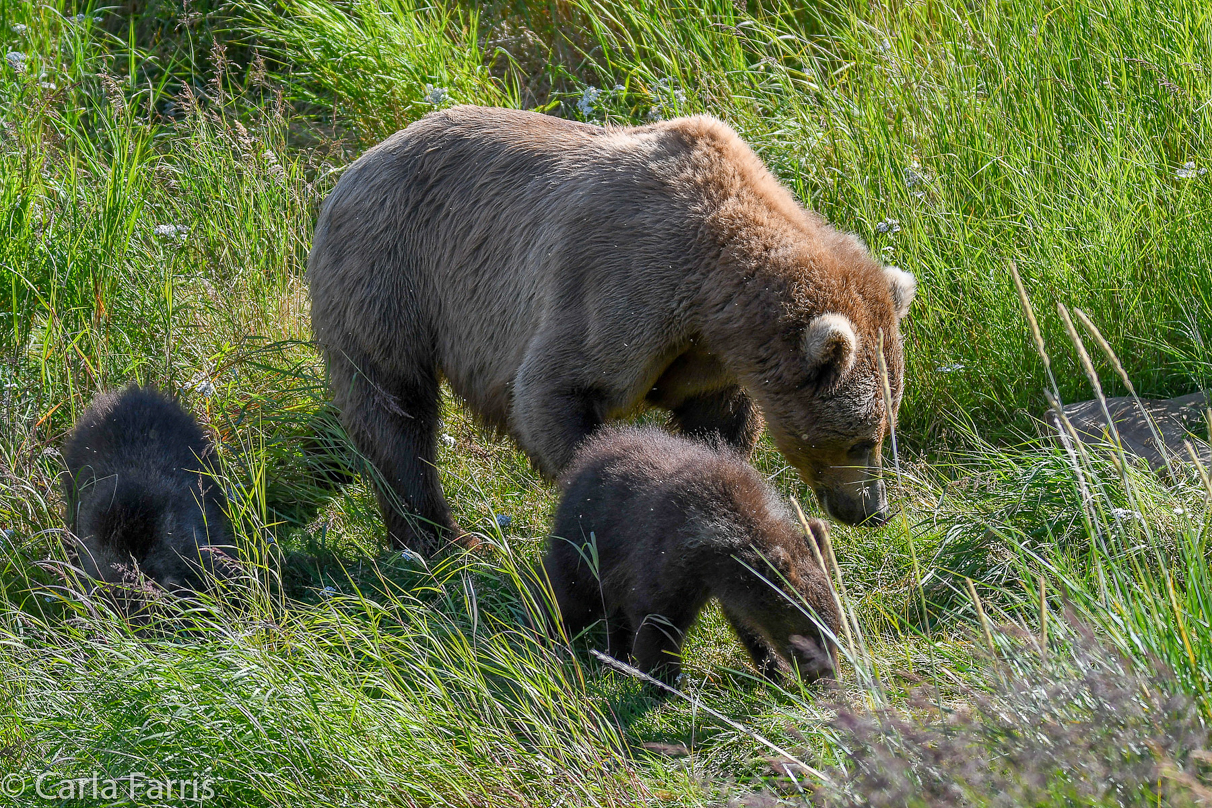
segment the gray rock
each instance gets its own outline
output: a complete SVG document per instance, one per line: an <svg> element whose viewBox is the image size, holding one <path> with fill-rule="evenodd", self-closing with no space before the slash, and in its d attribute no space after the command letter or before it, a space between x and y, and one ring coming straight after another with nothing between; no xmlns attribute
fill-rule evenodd
<svg viewBox="0 0 1212 808"><path fill-rule="evenodd" d="M1205 391L1169 399L1142 399L1141 403L1156 426L1171 462L1192 463L1183 441L1190 441L1205 468L1212 466L1212 447L1209 443L1209 424L1207 410L1212 404L1209 393ZM1125 451L1141 457L1155 470L1165 468L1165 459L1141 410L1131 397L1107 398L1107 408L1115 424ZM1091 400L1063 406L1064 412L1083 443L1110 445L1107 422L1099 401ZM1050 411L1046 418L1054 431L1057 426L1056 416Z"/></svg>

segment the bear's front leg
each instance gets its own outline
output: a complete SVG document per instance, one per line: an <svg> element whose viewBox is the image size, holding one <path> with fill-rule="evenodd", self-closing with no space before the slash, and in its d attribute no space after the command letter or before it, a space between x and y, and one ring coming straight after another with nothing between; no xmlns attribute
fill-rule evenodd
<svg viewBox="0 0 1212 808"><path fill-rule="evenodd" d="M684 615L675 615L673 619L667 616L649 614L643 618L634 638L632 649L632 657L637 668L665 684L674 685L681 672L681 647L685 632L691 621L686 619Z"/></svg>
<svg viewBox="0 0 1212 808"><path fill-rule="evenodd" d="M603 424L606 398L602 390L578 383L561 372L569 368L583 367L583 363L574 362L567 366L553 367L543 360L530 357L523 364L516 377L510 418L511 432L541 474L550 479L557 478L571 460L578 444Z"/></svg>
<svg viewBox="0 0 1212 808"><path fill-rule="evenodd" d="M750 398L738 385L689 397L680 404L672 408L672 425L680 432L689 437L704 439L718 438L738 450L747 457L751 454L763 427L763 419Z"/></svg>
<svg viewBox="0 0 1212 808"><path fill-rule="evenodd" d="M762 677L775 684L780 684L782 680L782 664L780 659L774 651L760 634L750 628L743 617L738 613L725 607L724 611L727 618L750 655L758 672Z"/></svg>

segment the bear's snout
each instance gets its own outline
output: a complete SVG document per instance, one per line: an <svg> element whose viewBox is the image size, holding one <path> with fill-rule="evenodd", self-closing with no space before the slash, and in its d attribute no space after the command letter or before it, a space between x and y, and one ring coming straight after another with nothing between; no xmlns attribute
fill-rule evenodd
<svg viewBox="0 0 1212 808"><path fill-rule="evenodd" d="M812 638L801 635L793 635L789 638L790 648L790 655L795 669L800 678L810 683L822 678L831 678L835 676L836 666L833 656L826 648L818 638Z"/></svg>
<svg viewBox="0 0 1212 808"><path fill-rule="evenodd" d="M860 525L866 527L879 527L886 523L889 519L885 484L881 480L873 479L857 486L849 485L837 488L829 488L821 487L814 490L822 508L833 518L848 525Z"/></svg>

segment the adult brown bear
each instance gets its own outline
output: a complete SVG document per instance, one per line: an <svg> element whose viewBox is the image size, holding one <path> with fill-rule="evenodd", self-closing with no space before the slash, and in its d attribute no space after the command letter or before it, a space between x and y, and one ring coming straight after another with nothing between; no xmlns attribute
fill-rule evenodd
<svg viewBox="0 0 1212 808"><path fill-rule="evenodd" d="M858 238L836 230L797 203L730 127L710 117L681 118L640 127L596 127L529 112L463 106L430 114L368 151L347 170L323 206L309 259L313 327L329 367L331 391L353 441L382 475L380 498L389 535L405 545L427 552L458 532L443 498L435 463L441 377L488 426L512 434L543 474L553 478L568 464L579 441L605 421L649 404L670 410L674 428L691 435L717 434L747 453L761 430L763 414L776 444L835 518L851 523L883 521L887 498L877 473L890 417L882 401L876 352L881 331L894 408L901 398L903 367L898 325L915 293L913 276L878 264Z"/></svg>

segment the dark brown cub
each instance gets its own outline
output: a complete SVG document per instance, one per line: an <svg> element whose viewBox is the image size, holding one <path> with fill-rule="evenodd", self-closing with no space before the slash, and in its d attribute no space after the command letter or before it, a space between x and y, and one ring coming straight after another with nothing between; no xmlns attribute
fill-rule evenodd
<svg viewBox="0 0 1212 808"><path fill-rule="evenodd" d="M76 541L82 570L97 582L122 586L137 578L138 571L170 592L198 591L205 582L204 571L226 576L235 570L234 563L221 549L230 543L224 496L214 479L214 449L193 417L174 401L153 390L134 386L97 396L83 414L68 437L63 454L68 469L64 479L68 526Z"/></svg>
<svg viewBox="0 0 1212 808"><path fill-rule="evenodd" d="M841 624L828 578L815 562L812 548L775 491L738 454L654 428L608 427L584 441L561 480L563 496L543 565L570 638L604 617L609 633L609 653L622 657L630 655L639 668L670 682L680 673L680 651L684 635L709 598L717 598L762 675L776 681L782 657L807 681L834 674L836 650L832 638ZM827 530L820 520L811 520L810 527L819 539Z"/></svg>

